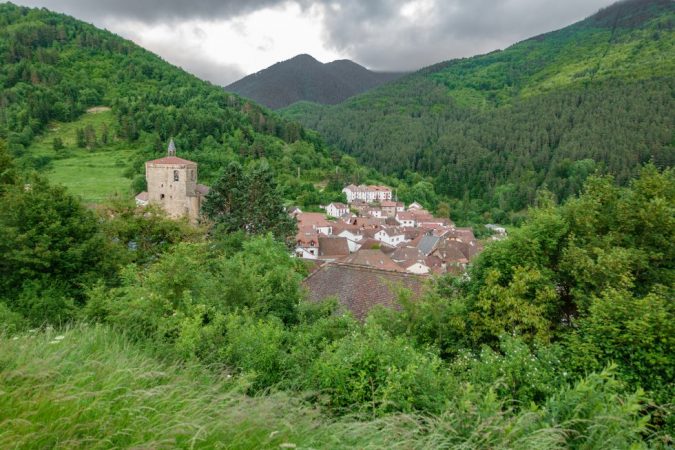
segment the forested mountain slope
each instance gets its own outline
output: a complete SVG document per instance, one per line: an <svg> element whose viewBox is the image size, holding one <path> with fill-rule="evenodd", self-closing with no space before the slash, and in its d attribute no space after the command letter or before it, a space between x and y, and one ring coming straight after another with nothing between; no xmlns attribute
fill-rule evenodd
<svg viewBox="0 0 675 450"><path fill-rule="evenodd" d="M618 182L625 182L644 162L652 160L659 166L670 166L674 163L675 85L675 3L668 0L629 0L615 4L574 25L518 43L508 49L480 56L441 63L332 107L301 102L283 111L287 116L321 132L328 141L359 157L361 161L388 173L402 175L409 171L418 171L434 177L437 192L459 199L480 199L479 209L492 212L487 218L502 220L505 212L519 210L533 201L537 189L545 185L561 199L578 190L582 180L598 168L616 174Z"/></svg>
<svg viewBox="0 0 675 450"><path fill-rule="evenodd" d="M0 140L5 140L11 152L20 164L49 171L50 160L77 157L78 152L110 152L133 149L134 155L123 154L130 178L142 174L143 162L164 152L169 138L174 137L181 156L200 163L200 181L208 183L214 180L222 167L232 160L244 162L265 157L282 177L290 198L303 189L302 184L322 180L343 162L340 155L331 155L315 133L307 133L299 124L286 120L259 106L189 74L127 40L65 15L53 13L45 9L31 9L5 3L0 6ZM79 121L83 127L91 121L81 119L87 108L102 106L111 107L110 121L90 129L83 144L78 146L70 134L60 134L54 131L70 129L64 123ZM52 149L43 144L50 132L61 142ZM300 169L303 179L296 179Z"/></svg>
<svg viewBox="0 0 675 450"><path fill-rule="evenodd" d="M259 72L250 75L224 88L274 109L278 109L303 100L326 104L336 104L348 98L400 77L402 73L373 72L350 60L338 60L328 63L321 63L310 55L302 54L288 60L277 63Z"/></svg>

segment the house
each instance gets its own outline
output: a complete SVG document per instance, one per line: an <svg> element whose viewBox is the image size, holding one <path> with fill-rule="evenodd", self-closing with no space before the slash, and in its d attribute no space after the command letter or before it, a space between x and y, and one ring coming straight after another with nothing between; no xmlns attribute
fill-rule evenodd
<svg viewBox="0 0 675 450"><path fill-rule="evenodd" d="M387 200L380 202L381 211L384 216L392 218L395 217L397 212L402 212L406 209L403 203Z"/></svg>
<svg viewBox="0 0 675 450"><path fill-rule="evenodd" d="M147 192L142 192L136 196L136 205L143 206L151 203L160 205L170 217L176 218L186 216L193 222L197 220L204 200L209 191L208 187L197 183L198 164L194 162L177 157L175 144L172 138L168 146L166 157L146 162L145 166L146 172Z"/></svg>
<svg viewBox="0 0 675 450"><path fill-rule="evenodd" d="M377 240L385 243L392 246L396 246L406 241L405 234L404 230L396 227L387 227L381 229L375 233L374 238Z"/></svg>
<svg viewBox="0 0 675 450"><path fill-rule="evenodd" d="M337 298L340 310L345 313L349 312L362 322L366 318L370 310L376 306L392 308L400 308L398 300L400 288L410 291L413 299L421 297L425 289L424 278L413 274L400 271L380 270L373 267L339 262L325 264L303 281L303 287L307 290L309 300L317 302L332 297Z"/></svg>
<svg viewBox="0 0 675 450"><path fill-rule="evenodd" d="M431 270L425 260L425 256L416 246L406 245L397 248L391 255L392 260L408 272L423 275L429 274Z"/></svg>
<svg viewBox="0 0 675 450"><path fill-rule="evenodd" d="M399 224L404 227L416 227L416 217L414 213L409 211L405 211L403 212L397 212L395 217Z"/></svg>
<svg viewBox="0 0 675 450"><path fill-rule="evenodd" d="M361 248L361 243L359 242L363 240L363 235L360 231L359 227L346 224L337 224L333 226L333 234L337 236L346 238L347 240L350 252L354 252Z"/></svg>
<svg viewBox="0 0 675 450"><path fill-rule="evenodd" d="M142 192L137 195L136 194L135 201L137 206L144 206L148 205L149 201L149 196L148 192Z"/></svg>
<svg viewBox="0 0 675 450"><path fill-rule="evenodd" d="M484 226L495 234L502 236L506 236L507 235L507 231L504 227L494 224L488 224Z"/></svg>
<svg viewBox="0 0 675 450"><path fill-rule="evenodd" d="M328 216L335 217L337 218L349 213L349 207L341 203L331 203L326 206L326 212Z"/></svg>
<svg viewBox="0 0 675 450"><path fill-rule="evenodd" d="M318 236L319 252L319 258L324 259L333 260L342 258L350 255L350 250L348 241L345 237L331 236Z"/></svg>
<svg viewBox="0 0 675 450"><path fill-rule="evenodd" d="M302 211L299 206L291 206L286 209L289 215L293 217L295 217L299 214L303 212Z"/></svg>
<svg viewBox="0 0 675 450"><path fill-rule="evenodd" d="M332 235L332 222L329 222L322 213L301 213L296 215L298 222L298 227L303 228L310 227L318 233L326 235Z"/></svg>
<svg viewBox="0 0 675 450"><path fill-rule="evenodd" d="M358 200L368 203L377 201L392 200L392 193L391 189L385 186L372 185L368 186L364 185L355 186L357 185L350 184L343 189L342 191L346 196L348 204Z"/></svg>
<svg viewBox="0 0 675 450"><path fill-rule="evenodd" d="M417 202L413 202L408 206L408 210L422 210L424 209L422 205Z"/></svg>
<svg viewBox="0 0 675 450"><path fill-rule="evenodd" d="M372 206L368 208L365 211L366 214L372 217L378 218L382 218L386 217L383 213L382 208Z"/></svg>
<svg viewBox="0 0 675 450"><path fill-rule="evenodd" d="M319 252L319 235L313 228L309 226L299 227L296 237L296 244L295 253L297 257L308 259L317 259Z"/></svg>
<svg viewBox="0 0 675 450"><path fill-rule="evenodd" d="M362 249L352 254L348 257L342 260L342 263L373 268L384 271L404 272L404 270L392 260L390 256L387 255L378 249L366 250Z"/></svg>

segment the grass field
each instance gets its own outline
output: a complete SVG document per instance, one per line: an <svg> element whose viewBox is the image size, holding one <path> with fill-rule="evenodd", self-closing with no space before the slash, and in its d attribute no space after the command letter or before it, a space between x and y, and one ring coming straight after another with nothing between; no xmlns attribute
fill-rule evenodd
<svg viewBox="0 0 675 450"><path fill-rule="evenodd" d="M111 111L104 108L85 113L78 121L66 123L52 123L47 131L36 138L27 153L32 157L50 159L49 164L42 170L52 183L64 185L71 193L80 197L84 203L100 203L113 195L130 196L130 179L123 175L135 151L124 142L113 140L113 125L114 119ZM93 127L99 139L104 126L108 127L111 142L106 145L101 145L93 149L77 148L76 132L78 128L84 128L89 125ZM53 147L54 138L60 138L65 146L56 152Z"/></svg>
<svg viewBox="0 0 675 450"><path fill-rule="evenodd" d="M34 332L12 337L0 336L0 448L41 449L45 448L82 449L117 448L155 449L164 448L251 449L268 448L424 448L425 444L416 440L420 424L413 417L399 416L365 422L350 419L332 420L322 417L318 410L282 393L273 393L260 397L249 397L241 392L246 386L245 381L218 376L200 367L175 364L158 359L148 350L106 327L82 325L64 332Z"/></svg>

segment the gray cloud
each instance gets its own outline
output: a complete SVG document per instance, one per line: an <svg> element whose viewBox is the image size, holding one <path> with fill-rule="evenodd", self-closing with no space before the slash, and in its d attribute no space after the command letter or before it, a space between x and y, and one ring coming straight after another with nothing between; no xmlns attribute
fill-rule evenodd
<svg viewBox="0 0 675 450"><path fill-rule="evenodd" d="M68 13L82 19L98 22L108 19L131 19L149 23L177 20L192 19L204 19L227 18L243 14L263 8L276 5L285 2L281 0L139 0L17 0L22 4L27 6L46 7L52 10Z"/></svg>
<svg viewBox="0 0 675 450"><path fill-rule="evenodd" d="M418 17L411 19L400 14L401 7L410 2L404 1L374 0L366 2L358 0L342 0L340 10L325 17L326 41L337 50L372 68L383 70L411 70L452 58L468 56L501 48L529 37L565 26L592 14L602 7L612 4L613 0L441 0L428 1L428 9Z"/></svg>
<svg viewBox="0 0 675 450"><path fill-rule="evenodd" d="M613 0L317 0L199 0L192 1L173 0L18 0L22 5L43 6L70 14L102 26L115 22L132 21L151 24L197 19L210 21L232 19L263 8L295 3L304 8L318 4L324 11L323 23L325 46L372 69L379 70L412 70L444 60L487 52L535 35L562 27L581 19L610 4ZM206 55L173 48L160 49L152 48L168 60L212 81L220 83L231 81L241 73L233 60L231 67L216 63ZM414 9L410 5L421 1L423 13L417 16L401 14L402 8ZM127 30L123 30L124 37L130 37Z"/></svg>

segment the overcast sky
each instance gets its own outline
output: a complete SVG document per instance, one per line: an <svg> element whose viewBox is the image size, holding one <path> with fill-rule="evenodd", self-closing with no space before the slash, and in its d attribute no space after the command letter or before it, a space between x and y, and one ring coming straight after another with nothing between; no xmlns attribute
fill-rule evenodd
<svg viewBox="0 0 675 450"><path fill-rule="evenodd" d="M158 54L168 61L217 84L226 85L244 76L301 53L307 53L324 62L347 57L373 70L408 71L453 58L469 56L503 48L528 37L563 27L591 15L615 0L191 0L12 0L16 3L28 6L43 6L55 11L63 12L119 34Z"/></svg>

